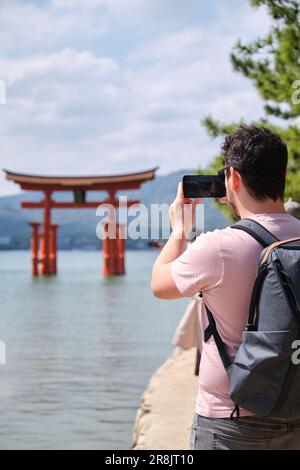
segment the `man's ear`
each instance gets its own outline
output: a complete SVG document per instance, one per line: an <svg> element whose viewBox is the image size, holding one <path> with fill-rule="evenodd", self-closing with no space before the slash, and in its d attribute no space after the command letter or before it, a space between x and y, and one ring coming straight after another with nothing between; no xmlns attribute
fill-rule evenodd
<svg viewBox="0 0 300 470"><path fill-rule="evenodd" d="M232 167L230 167L230 171L231 181L232 190L236 191L240 188L241 184L241 177L239 173Z"/></svg>

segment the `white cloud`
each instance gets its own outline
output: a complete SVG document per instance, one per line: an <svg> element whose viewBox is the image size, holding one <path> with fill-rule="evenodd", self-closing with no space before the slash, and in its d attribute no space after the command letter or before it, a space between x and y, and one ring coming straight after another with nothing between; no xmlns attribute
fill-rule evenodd
<svg viewBox="0 0 300 470"><path fill-rule="evenodd" d="M4 113L6 118L1 133L5 132L12 135L17 131L23 134L35 135L36 140L44 141L50 125L61 126L68 134L68 127L81 127L86 120L85 128L92 127L90 120L95 113L104 112L111 113L118 110L118 86L119 68L115 61L109 58L98 58L89 52L77 52L71 49L66 49L58 53L41 56L35 56L20 60L0 60L0 67L4 72L4 79L7 85L8 94L7 105ZM64 135L60 135L59 140L64 140ZM76 134L72 137L76 139Z"/></svg>
<svg viewBox="0 0 300 470"><path fill-rule="evenodd" d="M8 47L17 51L0 58L1 78L7 83L7 105L0 107L1 119L1 132L2 166L21 171L64 174L107 173L138 170L159 164L163 173L178 168L205 165L218 150L218 144L210 140L200 125L200 119L209 114L223 121L232 121L243 117L251 119L261 115L261 104L257 95L248 82L232 72L229 57L232 45L240 33L250 37L258 33L264 34L265 14L248 9L247 2L232 0L236 8L224 10L224 2L217 1L217 12L211 21L197 26L192 20L181 28L160 28L159 35L150 29L142 40L129 46L128 52L117 58L97 51L97 46L106 30L107 40L115 41L114 28L120 24L112 19L107 24L107 14L120 18L125 15L130 24L130 15L141 15L148 11L159 16L158 0L98 0L88 0L83 3L76 0L53 0L51 5L43 8L13 0L1 5L0 10L5 13L7 22L0 34L0 41L9 42ZM103 30L95 28L97 40L85 49L75 41L68 47L59 41L64 38L90 35L89 26L94 16L99 24L105 25ZM0 192L13 191L13 186L0 180ZM20 19L14 19L18 8L18 14L28 15L23 28ZM180 11L182 1L171 3ZM20 40L28 49L16 48ZM170 0L163 5L173 12ZM38 41L44 47L40 51L37 45ZM189 5L197 4L192 0Z"/></svg>
<svg viewBox="0 0 300 470"><path fill-rule="evenodd" d="M139 10L144 8L150 5L149 0L97 0L85 0L84 5L82 0L52 0L51 4L52 4L54 8L60 9L75 10L82 9L84 6L84 9L92 9L93 11L96 9L106 8L109 10L117 12L124 12L124 10L130 10L130 11L138 9ZM160 0L152 0L151 3L156 2Z"/></svg>
<svg viewBox="0 0 300 470"><path fill-rule="evenodd" d="M99 12L84 8L84 2L82 2L81 8L59 13L53 6L46 7L42 4L25 2L16 0L1 0L0 7L0 40L2 51L6 56L15 51L22 52L28 52L31 48L37 50L53 49L58 44L62 41L71 41L83 34L85 38L96 38L100 37L107 32L108 25L106 17Z"/></svg>
<svg viewBox="0 0 300 470"><path fill-rule="evenodd" d="M139 47L129 55L129 60L133 62L156 61L160 61L165 60L178 63L197 58L199 60L207 58L207 47L211 46L212 40L215 45L215 51L219 56L224 48L224 39L225 41L225 46L228 46L228 38L223 36L217 32L212 33L202 29L194 27L171 33L170 32L162 34L158 37Z"/></svg>
<svg viewBox="0 0 300 470"><path fill-rule="evenodd" d="M165 24L177 18L185 16L196 11L201 12L201 8L206 8L211 0L201 0L201 5L198 0L188 0L188 3L181 0L85 0L83 3L82 0L52 0L51 5L58 11L67 11L65 12L87 10L94 11L101 11L106 13L117 19L122 20L123 23L142 22L141 27L145 25L148 20L154 20Z"/></svg>
<svg viewBox="0 0 300 470"><path fill-rule="evenodd" d="M10 86L18 82L33 78L38 78L46 75L54 80L59 76L63 76L68 79L75 78L83 79L84 75L88 73L90 77L101 79L109 78L117 74L118 70L118 65L110 58L101 58L95 57L90 51L78 52L71 49L65 49L60 52L46 55L34 56L18 59L8 59L0 60L0 66L3 72L3 76Z"/></svg>
<svg viewBox="0 0 300 470"><path fill-rule="evenodd" d="M250 118L254 120L262 117L262 105L261 100L258 94L252 90L248 89L244 89L246 90L232 91L228 94L224 94L215 100L210 108L211 115L215 117L215 119L225 122L238 121L243 117Z"/></svg>

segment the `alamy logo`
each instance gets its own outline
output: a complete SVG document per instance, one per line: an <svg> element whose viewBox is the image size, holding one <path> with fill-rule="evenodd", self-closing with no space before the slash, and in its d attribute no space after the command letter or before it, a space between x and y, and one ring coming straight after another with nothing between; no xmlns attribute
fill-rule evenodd
<svg viewBox="0 0 300 470"><path fill-rule="evenodd" d="M292 84L292 88L296 89L296 90L292 95L292 103L296 105L300 104L300 80L295 80Z"/></svg>
<svg viewBox="0 0 300 470"><path fill-rule="evenodd" d="M0 80L0 104L6 104L6 87L4 81Z"/></svg>
<svg viewBox="0 0 300 470"><path fill-rule="evenodd" d="M5 365L6 363L6 345L3 340L2 342L0 339L0 365Z"/></svg>
<svg viewBox="0 0 300 470"><path fill-rule="evenodd" d="M295 365L299 365L300 363L300 340L295 340L292 344L292 349L295 349L294 353L292 355L292 363Z"/></svg>
<svg viewBox="0 0 300 470"><path fill-rule="evenodd" d="M107 238L116 239L117 235L117 229L116 222L127 227L126 231L122 231L121 238L134 240L143 239L169 239L171 232L171 228L169 216L170 208L169 204L165 203L152 203L149 207L141 203L130 206L128 203L127 196L119 196L119 208L111 204L106 202L99 205L96 211L96 215L101 218L97 225L96 230L97 237L102 240ZM204 205L198 205L193 215L193 208L191 204L184 204L184 206L179 208L174 214L174 221L178 220L178 224L182 225L186 240L193 240L200 232L204 232ZM181 237L181 233L179 231L176 236Z"/></svg>

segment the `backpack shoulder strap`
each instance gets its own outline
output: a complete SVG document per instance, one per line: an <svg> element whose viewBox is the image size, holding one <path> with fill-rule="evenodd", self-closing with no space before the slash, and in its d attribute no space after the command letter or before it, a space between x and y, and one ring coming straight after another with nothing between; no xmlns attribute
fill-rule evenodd
<svg viewBox="0 0 300 470"><path fill-rule="evenodd" d="M231 361L228 355L226 350L225 345L219 334L217 329L215 320L211 312L205 303L206 312L209 324L205 331L204 332L204 341L207 342L212 335L213 337L220 357L224 367L226 371L227 372L231 365Z"/></svg>
<svg viewBox="0 0 300 470"><path fill-rule="evenodd" d="M258 222L248 218L245 218L230 226L232 228L241 230L246 232L258 241L264 248L269 246L278 241L280 241L276 237Z"/></svg>

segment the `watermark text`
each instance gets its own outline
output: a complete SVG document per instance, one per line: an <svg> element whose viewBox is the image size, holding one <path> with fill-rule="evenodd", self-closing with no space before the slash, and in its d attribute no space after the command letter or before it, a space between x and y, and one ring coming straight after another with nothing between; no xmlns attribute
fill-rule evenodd
<svg viewBox="0 0 300 470"><path fill-rule="evenodd" d="M6 365L6 345L4 341L0 340L0 365Z"/></svg>
<svg viewBox="0 0 300 470"><path fill-rule="evenodd" d="M1 80L0 81L0 104L6 104L6 89L5 82Z"/></svg>

